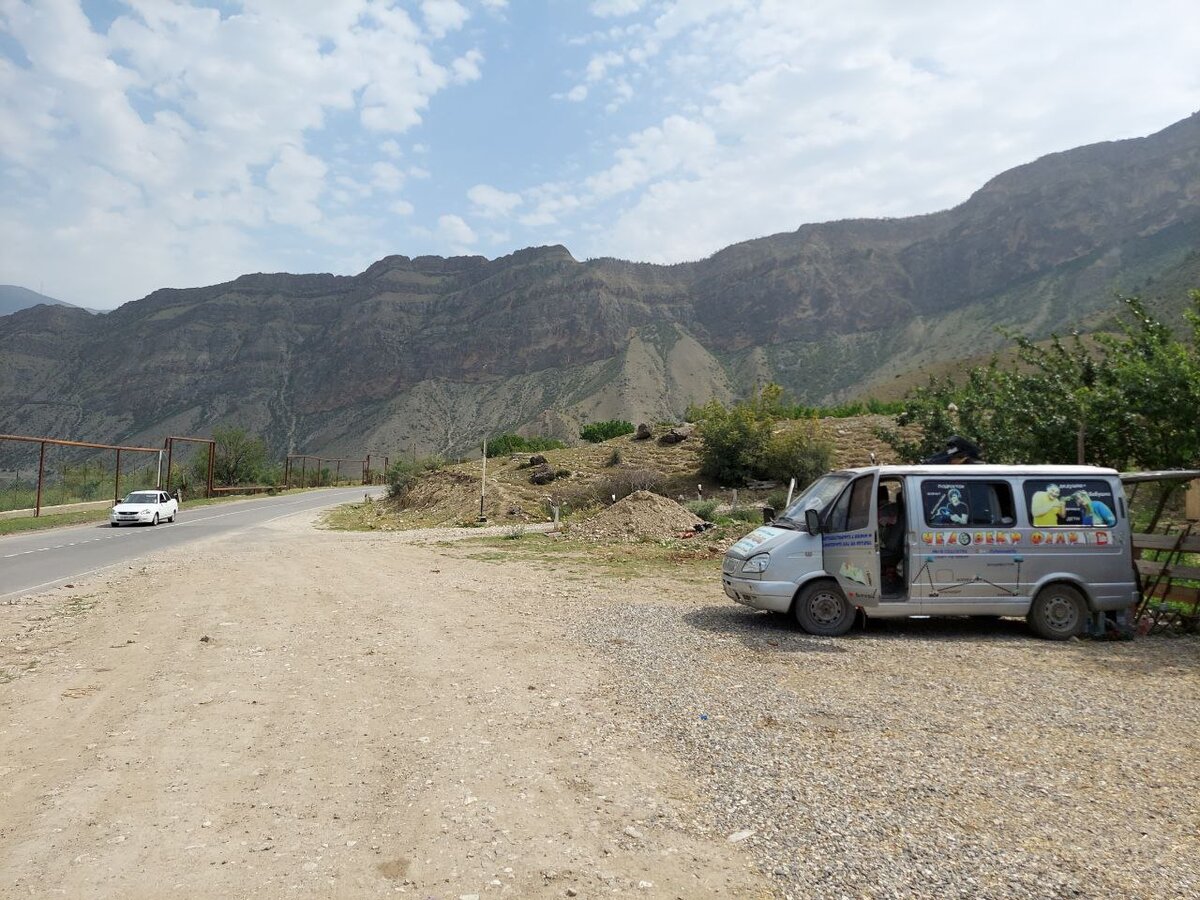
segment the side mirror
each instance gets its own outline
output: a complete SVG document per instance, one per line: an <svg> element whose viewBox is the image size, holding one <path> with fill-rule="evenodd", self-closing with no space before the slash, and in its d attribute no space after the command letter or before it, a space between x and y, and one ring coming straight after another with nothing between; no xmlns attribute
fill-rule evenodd
<svg viewBox="0 0 1200 900"><path fill-rule="evenodd" d="M817 510L811 509L805 510L805 521L806 527L810 534L816 535L821 532L820 518Z"/></svg>

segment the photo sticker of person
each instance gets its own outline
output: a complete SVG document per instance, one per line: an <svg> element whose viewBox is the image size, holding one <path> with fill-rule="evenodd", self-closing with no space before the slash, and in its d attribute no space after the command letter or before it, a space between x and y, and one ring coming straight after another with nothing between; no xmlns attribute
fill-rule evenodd
<svg viewBox="0 0 1200 900"><path fill-rule="evenodd" d="M1066 501L1060 498L1061 491L1058 484L1048 484L1045 489L1033 494L1030 505L1030 513L1033 525L1038 527L1057 526L1066 515Z"/></svg>
<svg viewBox="0 0 1200 900"><path fill-rule="evenodd" d="M1116 517L1111 508L1101 500L1092 498L1086 490L1078 490L1072 497L1081 510L1081 525L1087 527L1112 527L1116 525Z"/></svg>
<svg viewBox="0 0 1200 900"><path fill-rule="evenodd" d="M969 507L963 500L961 487L950 487L933 507L929 521L931 525L964 525L968 522L969 514Z"/></svg>

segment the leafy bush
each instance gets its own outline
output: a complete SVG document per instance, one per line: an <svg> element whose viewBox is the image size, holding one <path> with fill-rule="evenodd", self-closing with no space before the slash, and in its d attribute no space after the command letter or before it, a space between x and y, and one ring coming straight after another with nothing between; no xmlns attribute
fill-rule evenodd
<svg viewBox="0 0 1200 900"><path fill-rule="evenodd" d="M386 471L387 491L388 498L395 500L402 499L422 473L435 470L440 467L441 461L435 463L431 461L439 458L429 457L415 460L400 459L391 464Z"/></svg>
<svg viewBox="0 0 1200 900"><path fill-rule="evenodd" d="M1004 368L997 360L969 372L961 384L949 379L931 379L928 385L909 392L898 424L920 424L924 436L918 441L904 441L893 433L885 437L904 459L916 460L941 450L950 434L962 434L980 444L989 463L1090 463L1120 468L1192 468L1200 461L1200 355L1200 291L1191 292L1192 308L1184 315L1192 333L1186 341L1175 340L1169 328L1151 317L1139 298L1120 298L1128 314L1119 322L1117 334L1101 334L1086 342L1078 334L1067 340L1053 337L1047 349L1016 335L1018 363Z"/></svg>
<svg viewBox="0 0 1200 900"><path fill-rule="evenodd" d="M588 424L581 429L580 436L583 440L593 443L599 443L609 439L632 433L636 430L634 425L630 422L621 420L610 420Z"/></svg>
<svg viewBox="0 0 1200 900"><path fill-rule="evenodd" d="M811 419L794 428L771 436L763 453L757 472L767 479L785 481L795 476L798 486L805 486L830 469L833 461L833 446L821 433L815 420Z"/></svg>
<svg viewBox="0 0 1200 900"><path fill-rule="evenodd" d="M728 408L715 399L702 407L689 410L689 414L697 420L700 434L703 439L701 472L727 485L740 485L752 478L786 479L795 476L799 482L806 483L829 468L832 457L832 447L821 435L815 419L778 435L773 434L775 422L787 408L782 403L783 389L771 383L751 400L739 402Z"/></svg>
<svg viewBox="0 0 1200 900"><path fill-rule="evenodd" d="M563 449L568 445L560 441L553 439L541 437L526 438L520 435L508 432L488 441L486 445L486 454L488 458L510 455L517 453L526 453L541 452L546 450Z"/></svg>
<svg viewBox="0 0 1200 900"><path fill-rule="evenodd" d="M687 509L703 520L707 521L711 521L719 502L713 498L708 500L692 500L684 504Z"/></svg>
<svg viewBox="0 0 1200 900"><path fill-rule="evenodd" d="M762 519L761 508L753 506L740 506L729 511L726 516L729 520L751 523L761 523Z"/></svg>

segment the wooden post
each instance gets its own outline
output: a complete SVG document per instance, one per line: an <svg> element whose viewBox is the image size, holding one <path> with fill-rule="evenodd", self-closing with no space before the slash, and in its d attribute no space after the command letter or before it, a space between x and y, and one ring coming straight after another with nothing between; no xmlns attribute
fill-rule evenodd
<svg viewBox="0 0 1200 900"><path fill-rule="evenodd" d="M209 444L209 454L207 478L206 493L206 497L213 497L214 480L215 458L215 442Z"/></svg>
<svg viewBox="0 0 1200 900"><path fill-rule="evenodd" d="M114 506L120 499L119 484L121 464L121 451L119 448L116 452L116 468L114 480Z"/></svg>
<svg viewBox="0 0 1200 900"><path fill-rule="evenodd" d="M1188 520L1195 521L1200 520L1200 479L1189 481L1185 499L1185 515Z"/></svg>
<svg viewBox="0 0 1200 900"><path fill-rule="evenodd" d="M169 437L166 439L167 451L167 462L166 487L169 491L171 480L171 473L173 457L173 438Z"/></svg>

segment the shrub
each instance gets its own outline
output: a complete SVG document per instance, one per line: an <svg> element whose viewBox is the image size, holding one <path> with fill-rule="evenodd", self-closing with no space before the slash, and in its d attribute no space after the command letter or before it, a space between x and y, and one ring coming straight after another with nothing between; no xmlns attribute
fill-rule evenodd
<svg viewBox="0 0 1200 900"><path fill-rule="evenodd" d="M761 523L762 519L761 508L753 506L740 506L729 511L726 517L730 520L751 523Z"/></svg>
<svg viewBox="0 0 1200 900"><path fill-rule="evenodd" d="M831 468L833 457L833 446L821 433L815 420L810 419L799 426L772 436L767 443L759 469L762 475L769 479L786 481L795 476L798 486L805 486Z"/></svg>
<svg viewBox="0 0 1200 900"><path fill-rule="evenodd" d="M711 521L719 502L713 498L708 500L696 500L690 501L684 504L686 508L700 518L706 521Z"/></svg>
<svg viewBox="0 0 1200 900"><path fill-rule="evenodd" d="M636 430L634 425L630 422L622 420L610 420L588 424L581 429L580 436L583 440L593 443L599 443L609 439L632 433Z"/></svg>
<svg viewBox="0 0 1200 900"><path fill-rule="evenodd" d="M621 465L623 462L623 457L619 450L614 448L606 463L605 462L606 467L613 467Z"/></svg>
<svg viewBox="0 0 1200 900"><path fill-rule="evenodd" d="M540 452L545 450L564 449L567 445L560 441L548 438L538 437L526 438L518 434L508 433L489 440L486 444L486 454L489 458L520 453Z"/></svg>
<svg viewBox="0 0 1200 900"><path fill-rule="evenodd" d="M386 472L387 490L388 499L402 499L409 489L417 480L422 473L435 470L441 466L440 458L431 457L421 459L411 460L399 460L391 464ZM439 460L435 466L431 461L436 459Z"/></svg>

